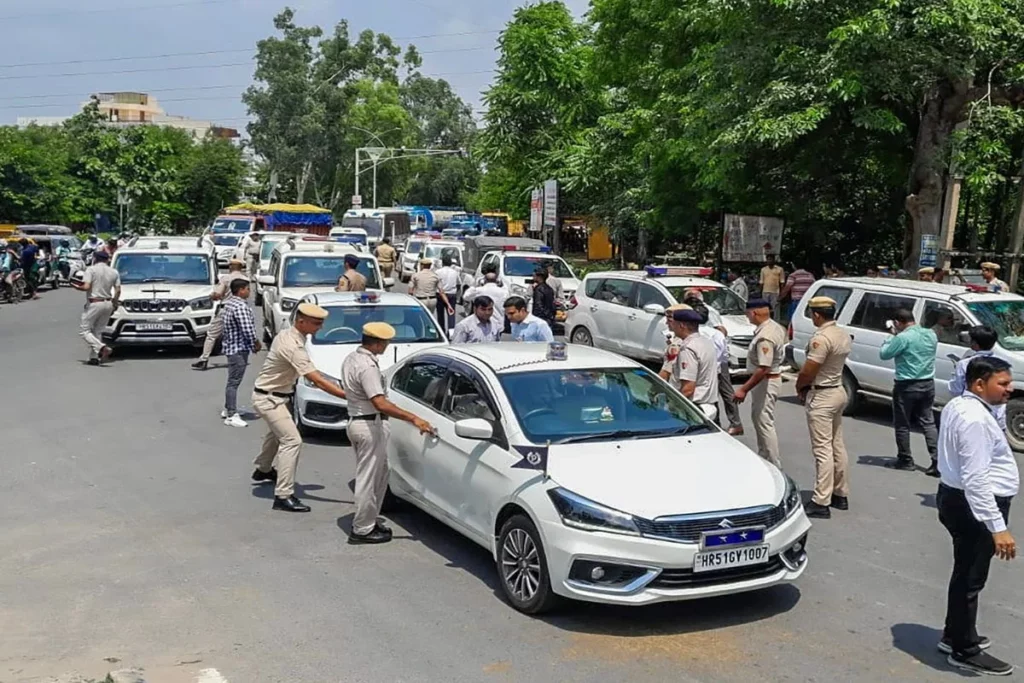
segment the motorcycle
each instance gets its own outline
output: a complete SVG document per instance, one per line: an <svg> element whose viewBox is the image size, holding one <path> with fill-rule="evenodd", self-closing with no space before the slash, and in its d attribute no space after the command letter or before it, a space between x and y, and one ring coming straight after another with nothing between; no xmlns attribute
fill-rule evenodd
<svg viewBox="0 0 1024 683"><path fill-rule="evenodd" d="M8 303L12 303L17 304L24 300L27 287L23 272L20 268L15 268L11 272L0 277L0 296Z"/></svg>

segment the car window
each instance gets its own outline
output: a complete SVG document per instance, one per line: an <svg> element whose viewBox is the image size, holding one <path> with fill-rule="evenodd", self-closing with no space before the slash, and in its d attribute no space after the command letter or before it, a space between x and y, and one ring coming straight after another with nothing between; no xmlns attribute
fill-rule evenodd
<svg viewBox="0 0 1024 683"><path fill-rule="evenodd" d="M838 318L853 291L847 288L830 286L823 286L814 291L814 297L828 297L836 301L836 317ZM811 319L811 308L805 307L803 314L805 318Z"/></svg>
<svg viewBox="0 0 1024 683"><path fill-rule="evenodd" d="M600 278L592 278L586 280L585 289L585 294L587 297L594 298L603 284L604 280Z"/></svg>
<svg viewBox="0 0 1024 683"><path fill-rule="evenodd" d="M277 277L280 263L280 258L278 254L274 253L271 258L269 266L269 274L273 276L276 280Z"/></svg>
<svg viewBox="0 0 1024 683"><path fill-rule="evenodd" d="M628 280L612 279L607 279L602 281L601 285L596 292L593 298L613 304L625 306L628 304L634 283Z"/></svg>
<svg viewBox="0 0 1024 683"><path fill-rule="evenodd" d="M410 364L395 375L392 386L395 390L432 407L437 405L444 392L447 369L435 363L429 362Z"/></svg>
<svg viewBox="0 0 1024 683"><path fill-rule="evenodd" d="M916 301L912 298L877 293L865 292L851 320L851 326L872 330L887 332L886 321L894 319L896 312L902 308L913 311Z"/></svg>
<svg viewBox="0 0 1024 683"><path fill-rule="evenodd" d="M936 301L926 300L921 325L934 331L940 343L966 347L969 345L960 339L960 332L967 328L967 321L959 312L950 305Z"/></svg>
<svg viewBox="0 0 1024 683"><path fill-rule="evenodd" d="M496 418L487 400L481 393L475 383L467 377L457 372L453 372L448 385L442 411L456 421L464 419L478 418L494 422Z"/></svg>
<svg viewBox="0 0 1024 683"><path fill-rule="evenodd" d="M637 284L635 308L641 309L650 304L656 304L666 308L669 306L668 300L655 286L645 283Z"/></svg>

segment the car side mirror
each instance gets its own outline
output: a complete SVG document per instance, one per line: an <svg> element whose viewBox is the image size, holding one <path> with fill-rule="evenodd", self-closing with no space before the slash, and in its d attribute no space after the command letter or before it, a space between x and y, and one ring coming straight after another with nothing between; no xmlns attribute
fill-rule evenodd
<svg viewBox="0 0 1024 683"><path fill-rule="evenodd" d="M455 422L455 432L457 436L468 439L485 441L493 438L494 431L492 425L484 419L478 418L469 418Z"/></svg>
<svg viewBox="0 0 1024 683"><path fill-rule="evenodd" d="M665 307L659 304L653 303L644 306L643 309L644 312L652 315L664 315L665 311Z"/></svg>
<svg viewBox="0 0 1024 683"><path fill-rule="evenodd" d="M965 330L961 330L958 335L959 340L963 343L969 345L971 342L969 331Z"/></svg>
<svg viewBox="0 0 1024 683"><path fill-rule="evenodd" d="M395 283L394 278L388 277L383 279L385 289L389 290L394 287Z"/></svg>
<svg viewBox="0 0 1024 683"><path fill-rule="evenodd" d="M271 275L259 275L258 280L259 284L266 286L271 286L275 285L275 278Z"/></svg>
<svg viewBox="0 0 1024 683"><path fill-rule="evenodd" d="M716 420L718 414L718 410L717 405L711 404L701 404L699 407L707 419L714 421Z"/></svg>

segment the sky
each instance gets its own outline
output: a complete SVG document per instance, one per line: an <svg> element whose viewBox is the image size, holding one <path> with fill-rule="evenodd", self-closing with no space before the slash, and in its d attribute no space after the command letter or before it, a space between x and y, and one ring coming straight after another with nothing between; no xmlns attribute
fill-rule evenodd
<svg viewBox="0 0 1024 683"><path fill-rule="evenodd" d="M478 111L482 94L492 79L498 34L522 0L372 0L360 2L333 0L20 0L0 0L0 26L4 27L0 50L0 125L14 123L19 116L67 116L75 113L92 92L137 91L153 94L167 114L186 116L244 130L248 114L239 96L251 82L256 41L274 33L272 18L286 5L295 9L298 25L320 25L328 35L339 20L347 18L353 37L365 28L388 34L402 45L415 44L423 57L422 73L448 80L461 97ZM564 0L578 18L587 10L587 0Z"/></svg>

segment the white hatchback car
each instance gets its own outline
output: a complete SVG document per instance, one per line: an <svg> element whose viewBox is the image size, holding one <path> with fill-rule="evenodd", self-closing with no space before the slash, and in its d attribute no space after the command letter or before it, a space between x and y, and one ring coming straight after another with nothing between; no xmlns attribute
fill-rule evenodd
<svg viewBox="0 0 1024 683"><path fill-rule="evenodd" d="M698 289L707 305L719 314L721 325L727 330L730 372L735 375L745 374L748 348L753 339L755 328L745 316L745 302L727 286L699 275L710 275L710 268L651 266L642 271L610 271L587 274L570 305L566 329L569 340L575 344L590 345L613 351L638 360L652 362L662 359L666 348L664 311L668 307L682 301L687 290Z"/></svg>
<svg viewBox="0 0 1024 683"><path fill-rule="evenodd" d="M559 596L601 603L637 605L750 591L797 579L807 567L805 546L810 523L804 514L799 491L791 479L707 420L699 410L651 371L623 357L597 349L571 345L561 361L554 352L563 344L500 343L446 346L417 352L396 364L386 373L390 401L434 424L437 436L425 436L409 423L392 420L389 446L390 490L491 551L503 591L514 608L527 613L544 612Z"/></svg>
<svg viewBox="0 0 1024 683"><path fill-rule="evenodd" d="M397 361L418 350L447 345L448 341L437 325L435 317L415 298L407 294L370 292L354 293L342 292L309 295L303 299L326 309L329 314L321 330L307 339L306 347L313 363L321 373L339 384L342 362L360 346L363 325L369 322L385 322L393 326L397 334L384 354L378 358L380 369L385 370ZM297 383L293 405L293 418L301 433L308 427L326 430L340 430L348 427L347 402L324 392L303 378Z"/></svg>

